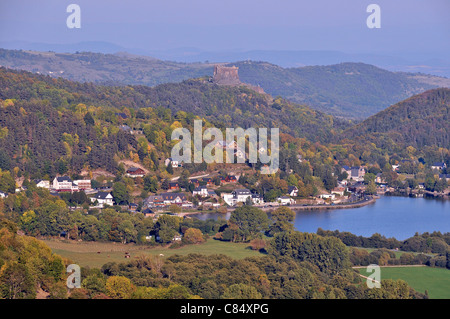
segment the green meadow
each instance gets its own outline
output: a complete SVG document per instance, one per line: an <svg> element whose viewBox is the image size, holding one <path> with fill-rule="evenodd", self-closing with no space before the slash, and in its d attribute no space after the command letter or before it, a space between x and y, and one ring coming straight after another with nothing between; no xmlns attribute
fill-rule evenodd
<svg viewBox="0 0 450 319"><path fill-rule="evenodd" d="M212 239L208 239L205 243L196 245L187 245L179 248L173 249L166 247L157 247L153 248L146 246L141 246L115 243L91 243L63 242L46 240L47 245L51 248L53 252L61 256L69 259L73 262L81 266L88 266L94 268L99 268L106 263L111 262L126 262L140 255L163 255L167 257L175 254L184 255L195 253L207 255L218 254L223 254L231 257L237 259L253 256L263 256L260 252L250 249L248 244L244 243L233 243L220 241ZM130 258L124 256L129 254Z"/></svg>
<svg viewBox="0 0 450 319"><path fill-rule="evenodd" d="M426 267L381 267L381 279L393 279L395 280L400 279L404 280L417 291L424 293L428 290L428 294L431 299L450 299L450 270L443 268L434 268L424 266ZM361 274L367 276L367 274L364 268L358 270Z"/></svg>

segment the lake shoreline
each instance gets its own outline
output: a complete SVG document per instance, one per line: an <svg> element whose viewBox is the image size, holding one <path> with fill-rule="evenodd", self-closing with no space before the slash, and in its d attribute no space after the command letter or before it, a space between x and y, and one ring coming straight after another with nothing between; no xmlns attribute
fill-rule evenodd
<svg viewBox="0 0 450 319"><path fill-rule="evenodd" d="M293 205L287 206L290 208L295 211L298 210L312 210L333 209L340 209L357 208L372 204L376 202L376 200L380 198L379 196L373 196L373 197L367 200L365 200L349 204L321 205L313 205L301 206Z"/></svg>
<svg viewBox="0 0 450 319"><path fill-rule="evenodd" d="M295 212L304 211L318 211L340 209L348 209L359 208L373 204L375 204L377 200L384 196L387 197L419 198L431 199L441 201L445 201L450 199L450 196L445 194L438 194L431 192L425 192L420 194L422 196L418 196L419 194L413 193L412 194L403 192L385 192L385 193L374 195L373 194L369 200L364 200L348 204L341 204L305 205L301 204L272 206L268 207L254 206L268 213L270 213L280 207L287 207ZM177 215L181 217L188 216L198 216L207 215L212 213L222 215L224 216L234 211L237 207L228 207L226 213L221 214L217 212L209 211L183 212Z"/></svg>
<svg viewBox="0 0 450 319"><path fill-rule="evenodd" d="M269 207L254 206L266 212L271 212L275 210L280 207L288 207L294 211L321 210L346 209L357 208L363 207L371 204L375 204L377 200L381 198L381 196L386 196L412 198L420 198L424 197L428 199L449 200L450 196L445 194L438 194L431 192L425 192L419 195L423 196L417 196L420 194L411 194L403 192L387 192L385 193L371 196L370 200L364 200L348 204L339 204L307 205L303 205L298 204L290 205L269 206ZM184 216L191 215L204 215L211 214L211 211L198 211L196 212L187 212L178 214ZM233 211L237 208L235 207L227 207L227 213L222 214L225 215Z"/></svg>
<svg viewBox="0 0 450 319"><path fill-rule="evenodd" d="M356 202L348 204L342 204L310 205L299 205L301 204L286 205L272 206L266 207L254 206L264 211L269 212L273 211L280 207L287 207L295 211L304 210L312 210L335 209L342 209L357 208L365 206L372 204L376 202L376 200L381 197L377 195L374 195L369 199ZM233 207L227 209L227 213L235 210L237 208ZM205 212L206 215L211 212ZM201 214L204 212L200 213Z"/></svg>
<svg viewBox="0 0 450 319"><path fill-rule="evenodd" d="M376 233L389 237L393 237L402 240L412 237L416 233L439 231L444 233L450 231L450 201L441 199L437 197L418 197L381 195L378 198L350 206L339 205L315 206L310 207L304 206L299 209L291 206L282 206L292 208L295 214L294 227L297 231L312 233L316 233L318 228L326 230L336 230L349 232L359 236L369 237ZM211 218L215 219L219 218L228 219L231 213L222 214L210 211L211 212L203 212L192 217L204 220ZM266 210L270 215L269 206ZM270 207L271 211L277 207Z"/></svg>

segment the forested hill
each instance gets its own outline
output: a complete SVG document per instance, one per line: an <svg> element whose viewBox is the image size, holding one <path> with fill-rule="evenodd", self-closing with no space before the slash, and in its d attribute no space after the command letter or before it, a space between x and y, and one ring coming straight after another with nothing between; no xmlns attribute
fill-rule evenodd
<svg viewBox="0 0 450 319"><path fill-rule="evenodd" d="M206 119L219 127L277 127L282 132L298 137L305 137L313 141L325 141L335 134L344 126L346 122L333 119L333 117L312 109L307 106L293 103L281 98L274 99L266 94L259 94L244 86L236 87L216 85L210 82L208 77L204 78L187 80L180 83L174 83L162 84L155 87L141 86L104 86L87 83L82 83L65 80L61 78L56 79L46 76L0 68L0 99L19 99L28 100L32 98L47 100L55 107L68 107L77 103L83 103L96 106L137 109L145 107L160 108L168 108L174 114L179 111L187 112Z"/></svg>
<svg viewBox="0 0 450 319"><path fill-rule="evenodd" d="M259 94L244 86L232 87L218 86L210 83L208 79L201 80L189 80L176 84L164 84L153 88L142 86L132 87L135 91L150 100L152 106L162 106L170 108L173 113L180 111L191 112L196 115L205 118L219 127L254 127L279 128L281 133L289 134L295 137L304 137L312 141L324 142L329 140L343 128L347 122L342 120L336 120L331 116L314 110L307 106L294 103L279 97L274 99L266 94Z"/></svg>
<svg viewBox="0 0 450 319"><path fill-rule="evenodd" d="M420 74L392 72L362 63L347 63L325 66L310 66L295 68L284 68L265 62L246 61L229 64L239 66L239 77L243 82L261 86L265 91L273 96L279 96L297 102L336 116L357 119L363 119L380 111L389 106L420 92L437 87L450 87L450 79ZM74 54L47 52L37 52L0 49L0 65L11 68L24 70L77 81L114 85L142 85L153 86L164 83L171 83L204 76L213 76L213 63L194 63L190 64L164 61L142 56L136 56L124 53L118 54L107 54L83 52Z"/></svg>
<svg viewBox="0 0 450 319"><path fill-rule="evenodd" d="M346 138L353 140L359 140L363 143L375 143L380 147L387 147L391 144L396 144L401 147L412 146L416 148L420 148L424 146L434 146L450 148L450 89L446 88L440 88L427 91L409 98L386 109L345 131L343 134Z"/></svg>
<svg viewBox="0 0 450 319"><path fill-rule="evenodd" d="M341 131L332 117L304 106L294 104L280 98L274 100L266 95L259 94L245 87L225 87L216 85L205 79L190 80L175 84L166 84L154 87L136 86L114 87L75 82L63 79L0 68L0 169L11 169L17 167L31 174L38 172L54 176L55 172L63 172L70 168L77 172L86 167L92 169L101 168L115 172L118 157L138 156L141 161L147 160L147 168L157 164L157 159L170 157L169 151L171 131L180 124L190 129L195 118L204 118L206 125L214 125L221 128L230 127L278 127L282 133L305 138L312 141L325 141ZM143 131L145 138L140 140L120 128L123 123ZM117 113L126 114L125 120Z"/></svg>

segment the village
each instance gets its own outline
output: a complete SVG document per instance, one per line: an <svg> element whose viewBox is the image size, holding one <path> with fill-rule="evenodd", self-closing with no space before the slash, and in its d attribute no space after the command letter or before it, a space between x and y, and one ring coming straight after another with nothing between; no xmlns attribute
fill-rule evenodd
<svg viewBox="0 0 450 319"><path fill-rule="evenodd" d="M317 195L306 198L299 196L297 186L288 186L286 193L270 201L265 201L264 196L243 186L239 181L241 176L246 174L246 165L240 165L238 173L222 174L218 172L212 172L197 176L188 177L189 183L187 188L179 182L180 175L165 181L166 187L144 198L135 198L126 204L120 203L115 199L112 185L99 185L88 179L72 179L68 176L58 176L51 180L34 180L36 187L48 189L52 195L61 196L62 194L84 192L89 200L89 209L102 209L111 207L132 213L142 213L146 217L151 217L155 219L162 213L167 213L182 216L212 211L222 213L227 213L242 205L251 205L269 212L279 206L287 206L295 210L358 207L372 203L380 195L397 190L388 186L383 175L379 173L373 176L372 184L376 185L376 189L371 190L367 178L367 167L363 166L350 167L343 165L341 171L343 177L331 191L320 190ZM129 166L125 172L126 177L136 180L141 180L148 174L143 168L136 166ZM434 163L431 168L442 180L450 181L450 174L438 174L446 168L445 163ZM183 163L167 158L164 163L175 171L174 176L183 169ZM425 192L424 183L420 183L410 191L419 196ZM26 186L16 188L16 192L26 191ZM401 164L392 166L392 171L397 172ZM0 193L0 197L8 197L7 193ZM82 206L69 207L74 211Z"/></svg>

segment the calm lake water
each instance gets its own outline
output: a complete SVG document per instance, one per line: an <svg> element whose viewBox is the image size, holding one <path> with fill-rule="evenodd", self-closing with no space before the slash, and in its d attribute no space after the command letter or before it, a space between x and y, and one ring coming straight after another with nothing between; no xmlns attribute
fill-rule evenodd
<svg viewBox="0 0 450 319"><path fill-rule="evenodd" d="M347 231L357 235L369 237L376 232L387 237L394 237L400 240L403 240L413 236L416 232L420 233L438 231L443 232L450 232L450 200L445 200L433 198L415 198L391 196L383 196L374 203L360 208L342 209L331 209L319 210L297 211L294 223L295 229L304 232L310 232L315 233L317 229ZM196 217L204 220L208 218L212 218L216 219L220 216L228 219L230 214L223 215L217 214L203 214Z"/></svg>

